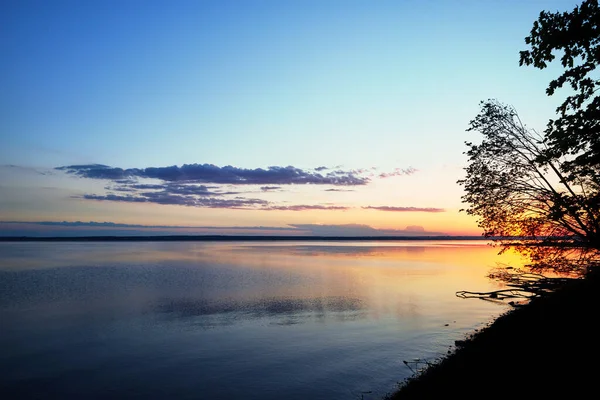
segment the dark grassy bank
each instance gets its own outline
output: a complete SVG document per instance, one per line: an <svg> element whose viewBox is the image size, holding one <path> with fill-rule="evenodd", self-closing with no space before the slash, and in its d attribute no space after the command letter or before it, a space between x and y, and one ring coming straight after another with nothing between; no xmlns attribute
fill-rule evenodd
<svg viewBox="0 0 600 400"><path fill-rule="evenodd" d="M559 398L564 395L570 398L595 398L600 395L600 334L600 271L592 271L586 278L567 283L555 292L533 300L525 306L512 310L499 318L494 323L469 337L464 345L422 373L403 383L398 391L391 395L389 399L478 398Z"/></svg>

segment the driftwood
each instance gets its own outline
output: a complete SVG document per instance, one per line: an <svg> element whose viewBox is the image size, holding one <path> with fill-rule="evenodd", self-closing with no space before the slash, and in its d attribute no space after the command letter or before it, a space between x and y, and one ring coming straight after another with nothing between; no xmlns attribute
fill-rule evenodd
<svg viewBox="0 0 600 400"><path fill-rule="evenodd" d="M456 292L456 296L463 298L477 298L485 300L503 302L510 299L519 300L522 302L510 301L507 303L515 307L533 298L542 296L555 290L568 282L578 278L561 276L549 277L540 274L522 271L511 267L507 267L496 271L490 274L489 277L506 283L506 288L488 292L460 291Z"/></svg>
<svg viewBox="0 0 600 400"><path fill-rule="evenodd" d="M582 276L577 274L569 275L546 276L541 274L528 272L508 266L502 268L498 268L488 275L489 278L500 281L505 283L506 288L488 292L462 291L456 292L456 296L463 298L476 298L488 301L506 303L514 307L523 305L533 298L542 296L552 292L573 280L582 278ZM435 363L429 360L417 358L411 361L403 361L415 376L419 374ZM455 343L456 347L462 347L467 341L457 340Z"/></svg>
<svg viewBox="0 0 600 400"><path fill-rule="evenodd" d="M425 359L415 358L414 360L408 361L404 360L403 363L410 369L413 374L417 374L422 372L426 369L436 363L433 361Z"/></svg>

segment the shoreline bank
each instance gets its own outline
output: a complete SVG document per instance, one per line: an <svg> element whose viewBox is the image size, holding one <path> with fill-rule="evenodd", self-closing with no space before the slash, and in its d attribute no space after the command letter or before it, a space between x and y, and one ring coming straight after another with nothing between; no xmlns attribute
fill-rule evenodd
<svg viewBox="0 0 600 400"><path fill-rule="evenodd" d="M485 328L472 334L450 354L420 373L401 383L398 390L388 396L387 400L416 399L459 396L463 398L472 398L491 395L495 398L506 396L532 396L536 399L546 395L554 399L557 395L586 396L598 391L600 383L596 377L600 369L596 364L600 351L597 323L600 304L600 273L594 271L582 279L572 281L553 292L532 300L524 306L510 310Z"/></svg>

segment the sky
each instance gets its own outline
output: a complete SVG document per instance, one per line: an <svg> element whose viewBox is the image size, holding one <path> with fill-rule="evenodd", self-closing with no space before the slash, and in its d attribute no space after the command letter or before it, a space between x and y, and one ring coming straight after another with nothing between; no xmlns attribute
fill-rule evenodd
<svg viewBox="0 0 600 400"><path fill-rule="evenodd" d="M6 0L0 4L0 208L0 235L61 235L171 233L365 235L481 235L475 220L461 211L462 179L467 161L465 141L480 141L478 132L466 132L469 122L478 114L480 101L493 98L515 107L528 127L542 131L561 99L545 95L546 85L561 71L554 64L544 70L519 66L519 51L527 49L524 40L541 11L570 11L578 2L561 0L387 1L320 0L158 1L154 0L50 1Z"/></svg>

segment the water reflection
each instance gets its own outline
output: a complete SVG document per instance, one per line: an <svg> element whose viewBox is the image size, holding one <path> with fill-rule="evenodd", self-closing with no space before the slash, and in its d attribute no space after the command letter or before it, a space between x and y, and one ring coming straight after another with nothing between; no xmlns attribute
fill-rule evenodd
<svg viewBox="0 0 600 400"><path fill-rule="evenodd" d="M70 302L70 310L79 307L83 310L91 304L112 308L115 313L136 308L141 312L166 312L197 316L236 312L239 318L261 318L267 315L302 313L322 311L322 318L342 312L362 310L361 317L380 318L385 315L405 316L408 308L413 312L434 299L446 298L459 290L483 291L497 288L501 284L486 279L486 273L500 261L494 250L480 242L374 243L250 243L155 242L151 243L100 243L27 243L9 247L4 244L0 248L4 262L0 271L0 307L22 307L43 304L47 307L56 302L63 308ZM503 261L514 265L522 261L507 253ZM37 248L35 255L24 250Z"/></svg>
<svg viewBox="0 0 600 400"><path fill-rule="evenodd" d="M364 305L360 299L343 297L325 297L323 298L304 299L294 298L264 298L259 300L242 302L233 300L225 301L216 301L172 299L162 301L157 304L156 313L172 313L177 314L177 318L186 317L211 317L209 318L196 318L195 323L204 327L211 327L234 323L242 319L259 319L270 318L274 324L287 325L300 323L312 320L323 321L329 317L340 321L364 318L366 314ZM214 317L221 314L219 319Z"/></svg>
<svg viewBox="0 0 600 400"><path fill-rule="evenodd" d="M519 267L519 258L509 254L497 258L495 250L480 242L436 242L354 243L308 242L262 243L156 242L114 243L0 243L0 348L0 398L4 390L32 397L34 388L49 397L108 398L133 393L142 397L152 397L158 391L177 398L197 398L199 392L208 398L285 399L347 399L350 393L372 392L370 398L380 398L410 371L403 369L402 360L438 355L463 334L505 310L500 305L456 298L456 290L490 291L499 287L485 276L499 261Z"/></svg>

